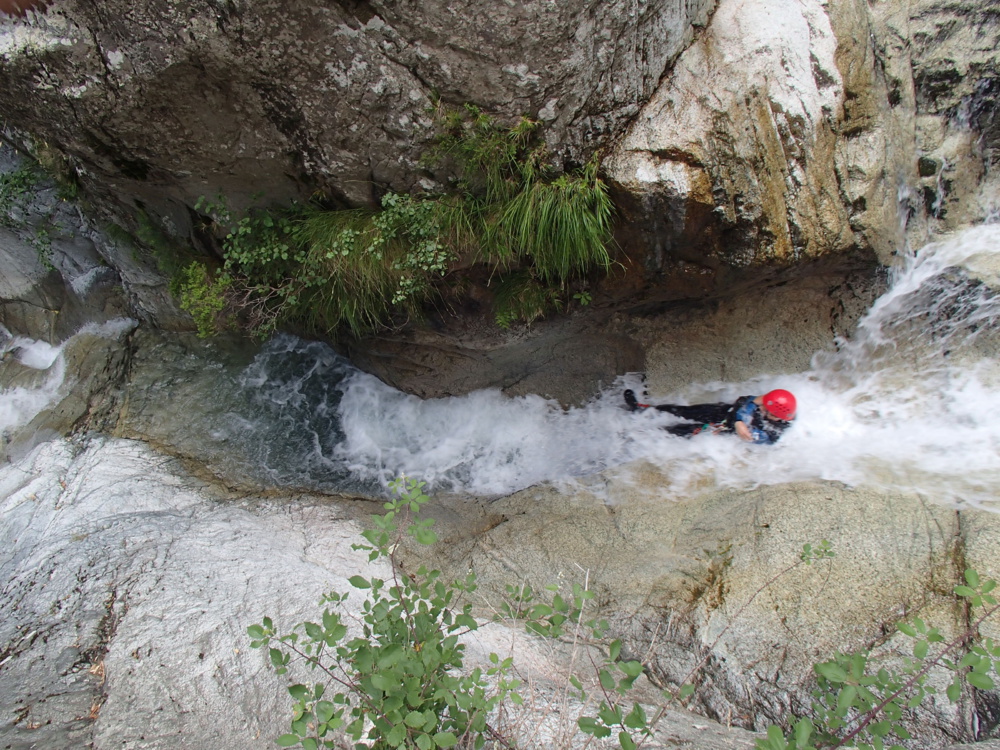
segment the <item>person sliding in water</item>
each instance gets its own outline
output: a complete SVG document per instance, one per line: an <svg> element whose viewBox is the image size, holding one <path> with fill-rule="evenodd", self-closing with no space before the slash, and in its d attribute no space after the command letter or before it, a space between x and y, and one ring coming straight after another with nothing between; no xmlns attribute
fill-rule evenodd
<svg viewBox="0 0 1000 750"><path fill-rule="evenodd" d="M743 440L760 444L771 444L777 441L796 415L797 404L794 395L787 390L775 389L761 396L743 396L733 403L707 403L691 405L663 404L654 405L639 403L633 391L628 389L624 393L625 402L631 411L649 408L665 411L694 423L673 425L665 429L673 435L688 437L707 431L714 433L734 432Z"/></svg>

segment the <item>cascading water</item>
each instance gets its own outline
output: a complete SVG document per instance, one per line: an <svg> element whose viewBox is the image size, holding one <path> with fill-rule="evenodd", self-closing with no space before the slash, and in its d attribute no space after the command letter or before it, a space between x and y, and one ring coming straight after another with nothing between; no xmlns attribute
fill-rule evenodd
<svg viewBox="0 0 1000 750"><path fill-rule="evenodd" d="M23 337L11 337L7 329L2 329L6 343L2 351L2 357L13 357L23 366L39 372L41 376L29 385L17 385L3 391L0 403L0 433L27 422L53 401L62 385L65 377L65 364L60 356L61 348Z"/></svg>
<svg viewBox="0 0 1000 750"><path fill-rule="evenodd" d="M424 400L400 392L359 371L322 344L280 335L266 345L250 365L229 377L213 376L213 387L201 404L187 403L185 429L202 435L205 456L224 456L213 463L268 484L343 491L376 490L401 473L426 480L432 488L489 496L508 493L542 482L570 482L602 470L644 460L657 465L664 479L657 496L676 499L711 487L748 487L798 480L824 479L894 491L924 493L931 501L991 507L1000 484L1000 365L995 357L1000 339L1000 225L975 228L919 250L895 271L890 290L877 301L851 338L815 355L809 371L743 382L691 384L680 392L646 394L649 401L726 401L781 385L797 393L800 417L776 446L751 446L731 437L700 436L687 440L670 436L661 428L676 420L655 410L627 413L620 393L627 387L643 392L640 374L625 376L585 407L566 410L537 396L509 398L494 389L452 398Z"/></svg>
<svg viewBox="0 0 1000 750"><path fill-rule="evenodd" d="M0 326L0 360L15 360L22 371L20 377L14 379L18 383L0 391L0 434L5 434L12 429L25 424L60 398L73 384L67 381L66 365L63 353L68 341L56 346L26 337L12 336L4 327ZM91 324L83 327L76 335L87 334L113 338L135 327L135 320L119 319L101 325Z"/></svg>

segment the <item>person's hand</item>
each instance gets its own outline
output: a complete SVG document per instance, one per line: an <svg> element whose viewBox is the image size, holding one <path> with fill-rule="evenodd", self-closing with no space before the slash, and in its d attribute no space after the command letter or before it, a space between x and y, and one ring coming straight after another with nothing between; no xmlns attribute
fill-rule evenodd
<svg viewBox="0 0 1000 750"><path fill-rule="evenodd" d="M752 441L753 437L749 427L743 421L738 421L733 425L738 436L743 440L748 441Z"/></svg>

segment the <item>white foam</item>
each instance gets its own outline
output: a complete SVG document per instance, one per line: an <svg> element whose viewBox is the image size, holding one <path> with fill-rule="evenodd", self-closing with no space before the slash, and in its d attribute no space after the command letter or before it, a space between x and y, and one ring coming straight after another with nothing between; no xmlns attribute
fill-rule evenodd
<svg viewBox="0 0 1000 750"><path fill-rule="evenodd" d="M24 425L56 400L65 379L65 364L63 359L57 356L48 367L35 369L50 370L39 385L29 388L19 386L0 391L0 433Z"/></svg>
<svg viewBox="0 0 1000 750"><path fill-rule="evenodd" d="M776 446L752 446L733 438L704 435L688 440L670 436L661 428L676 420L659 412L629 413L622 408L621 391L626 387L640 388L638 375L622 379L588 407L566 411L537 397L507 398L496 391L481 391L464 397L424 401L397 391L360 372L348 377L339 409L344 437L335 452L358 476L385 481L402 473L423 478L433 485L489 495L505 493L544 481L561 482L640 458L660 465L665 476L662 497L679 497L704 487L749 487L796 480L823 479L896 491L923 493L935 501L989 506L1000 489L1000 371L987 338L999 329L1000 303L990 286L977 282L1000 256L1000 226L979 227L918 251L897 273L891 289L874 305L851 340L816 355L810 371L782 377L761 377L742 383L694 383L682 393L650 394L652 401L730 400L781 386L792 390L799 400L799 417Z"/></svg>
<svg viewBox="0 0 1000 750"><path fill-rule="evenodd" d="M55 345L25 337L14 337L6 343L5 355L15 357L23 366L45 373L38 383L32 387L16 386L0 390L0 432L25 425L60 398L72 387L72 383L67 381L66 363L63 354L66 345L77 335L88 334L111 338L116 338L135 327L136 321L123 318L100 324L87 324L65 342Z"/></svg>

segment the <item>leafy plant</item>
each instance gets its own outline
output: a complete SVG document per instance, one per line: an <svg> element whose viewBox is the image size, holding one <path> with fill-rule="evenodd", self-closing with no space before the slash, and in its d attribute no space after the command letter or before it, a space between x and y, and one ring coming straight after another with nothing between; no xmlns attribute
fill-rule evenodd
<svg viewBox="0 0 1000 750"><path fill-rule="evenodd" d="M197 328L198 336L203 338L215 334L219 329L218 319L226 305L226 293L231 284L231 279L225 275L213 278L203 263L192 263L182 271L178 281L180 306L194 318Z"/></svg>
<svg viewBox="0 0 1000 750"><path fill-rule="evenodd" d="M976 570L968 569L964 575L966 584L954 587L955 595L980 613L965 632L948 642L938 629L917 618L896 624L898 631L912 640L912 657L903 658L901 666L879 665L868 651L836 655L832 660L816 664L817 685L810 715L789 718L790 731L770 725L766 738L756 742L758 750L816 750L824 748L856 747L862 750L904 750L900 742L912 739L906 721L912 711L937 690L927 679L933 669L942 668L953 673L945 692L947 699L954 704L961 697L964 685L981 690L992 690L997 684L991 675L1000 672L1000 645L990 638L979 636L979 627L1000 609L993 592L996 587L995 579L982 580ZM956 655L962 647L968 648L962 656Z"/></svg>
<svg viewBox="0 0 1000 750"><path fill-rule="evenodd" d="M420 481L401 479L392 484L396 497L385 504L386 514L372 517L373 527L361 533L367 543L354 546L369 553L369 562L384 560L392 564L392 579L356 575L349 579L352 586L368 596L362 606L361 634L352 636L339 609L349 594L328 593L321 602L328 605L319 622L303 622L280 635L269 617L248 628L253 648L267 648L272 665L282 675L294 659L302 662L322 676L312 685L296 684L288 688L294 702L290 731L276 740L281 747L300 745L307 749L340 747L338 735L346 734L356 743L366 739L372 748L448 748L457 745L480 748L494 731L489 722L493 710L505 700L520 702L519 682L511 677L512 659L490 654L490 668L464 671L464 645L459 638L479 627L468 603L460 604L458 599L476 589L475 575L470 573L465 581L442 582L440 572L421 567L414 575L399 575L394 556L402 533L400 519L414 514L404 531L421 544L434 543L433 521L414 518L427 499Z"/></svg>
<svg viewBox="0 0 1000 750"><path fill-rule="evenodd" d="M60 230L53 218L54 210L52 207L36 221L29 221L28 210L40 187L44 174L36 162L26 161L13 171L0 173L0 226L18 230L24 239L36 250L40 262L48 270L54 270L52 247L53 235Z"/></svg>
<svg viewBox="0 0 1000 750"><path fill-rule="evenodd" d="M613 208L604 183L598 178L596 160L574 173L559 174L545 163L545 150L533 141L539 124L524 118L507 129L473 106L463 110L438 113L443 132L433 152L433 159L455 161L460 172L454 192L442 195L404 195L387 192L378 211L358 209L330 211L315 205L291 207L280 211L257 209L237 218L226 208L224 199L200 199L196 205L223 233L222 245L226 269L232 276L236 298L258 310L244 319L265 320L271 325L290 320L325 333L344 327L356 336L391 324L395 317L413 318L436 294L436 285L463 256L504 269L525 266L538 286L555 290L545 296L555 299L571 277L609 267ZM497 319L508 324L520 318L529 322L540 316L538 304L526 301L523 315L515 304L497 312Z"/></svg>
<svg viewBox="0 0 1000 750"><path fill-rule="evenodd" d="M529 270L508 274L499 280L494 297L495 320L500 327L506 329L519 320L529 325L541 318L558 305L559 299L557 291L540 283Z"/></svg>
<svg viewBox="0 0 1000 750"><path fill-rule="evenodd" d="M19 226L24 222L23 214L34 196L40 177L34 164L26 162L13 171L0 173L0 226L11 227Z"/></svg>
<svg viewBox="0 0 1000 750"><path fill-rule="evenodd" d="M500 209L496 225L489 233L495 254L501 256L506 248L516 248L520 254L529 257L539 278L548 284L561 284L576 274L582 274L593 268L607 269L611 264L607 249L611 241L611 220L613 211L606 187L597 177L597 162L590 162L580 175L562 175L550 182L526 178L522 188Z"/></svg>

